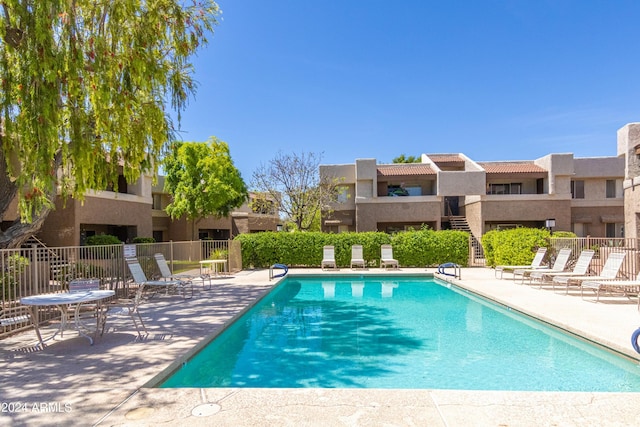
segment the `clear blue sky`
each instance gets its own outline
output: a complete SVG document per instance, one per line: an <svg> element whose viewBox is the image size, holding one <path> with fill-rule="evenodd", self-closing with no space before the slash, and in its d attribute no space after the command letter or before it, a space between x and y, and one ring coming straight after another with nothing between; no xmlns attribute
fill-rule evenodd
<svg viewBox="0 0 640 427"><path fill-rule="evenodd" d="M400 154L443 153L463 152L475 160L518 160L538 158L549 153L573 152L577 157L616 156L616 131L626 123L640 121L640 0L399 0L395 1L363 0L218 0L223 13L209 44L194 61L199 89L183 116L181 138L186 141L205 141L211 135L228 142L233 160L248 184L255 169L279 152L322 152L324 164L353 163L356 158L374 158L385 164Z"/></svg>

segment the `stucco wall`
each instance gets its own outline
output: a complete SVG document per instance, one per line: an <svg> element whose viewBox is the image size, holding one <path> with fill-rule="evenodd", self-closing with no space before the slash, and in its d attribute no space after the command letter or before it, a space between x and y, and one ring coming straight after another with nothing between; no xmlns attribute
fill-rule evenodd
<svg viewBox="0 0 640 427"><path fill-rule="evenodd" d="M491 222L502 221L506 222L523 221L544 221L549 218L555 218L556 222L556 230L571 231L571 215L570 200L559 200L555 201L551 200L528 200L520 202L514 201L510 203L486 201L483 203L482 216L484 222Z"/></svg>
<svg viewBox="0 0 640 427"><path fill-rule="evenodd" d="M389 198L387 203L358 203L356 209L356 217L357 231L377 231L377 223L385 223L408 222L417 223L422 222L429 223L436 222L440 225L440 218L441 202L439 201L417 203L407 202L402 202L403 198Z"/></svg>

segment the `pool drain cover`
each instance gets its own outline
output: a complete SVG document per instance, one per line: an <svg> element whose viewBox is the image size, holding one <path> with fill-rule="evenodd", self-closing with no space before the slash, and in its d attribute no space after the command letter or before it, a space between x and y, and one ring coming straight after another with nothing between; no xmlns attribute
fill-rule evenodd
<svg viewBox="0 0 640 427"><path fill-rule="evenodd" d="M219 412L221 408L218 404L211 403L204 404L194 407L191 413L193 416L202 417L213 415Z"/></svg>

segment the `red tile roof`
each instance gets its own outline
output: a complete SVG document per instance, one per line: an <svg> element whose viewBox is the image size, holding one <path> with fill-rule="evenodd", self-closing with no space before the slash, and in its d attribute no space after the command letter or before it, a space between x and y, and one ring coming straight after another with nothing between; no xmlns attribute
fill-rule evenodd
<svg viewBox="0 0 640 427"><path fill-rule="evenodd" d="M377 165L377 172L378 176L396 176L419 175L435 175L435 171L427 164L417 163L398 163L400 164L384 165Z"/></svg>
<svg viewBox="0 0 640 427"><path fill-rule="evenodd" d="M488 174L522 173L545 173L548 171L532 162L478 162L479 165L485 169Z"/></svg>

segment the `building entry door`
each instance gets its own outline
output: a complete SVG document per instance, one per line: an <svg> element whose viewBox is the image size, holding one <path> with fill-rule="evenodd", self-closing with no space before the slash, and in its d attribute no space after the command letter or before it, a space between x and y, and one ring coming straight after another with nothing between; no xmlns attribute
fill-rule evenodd
<svg viewBox="0 0 640 427"><path fill-rule="evenodd" d="M457 196L445 196L445 210L444 215L447 216L459 216L459 197Z"/></svg>

